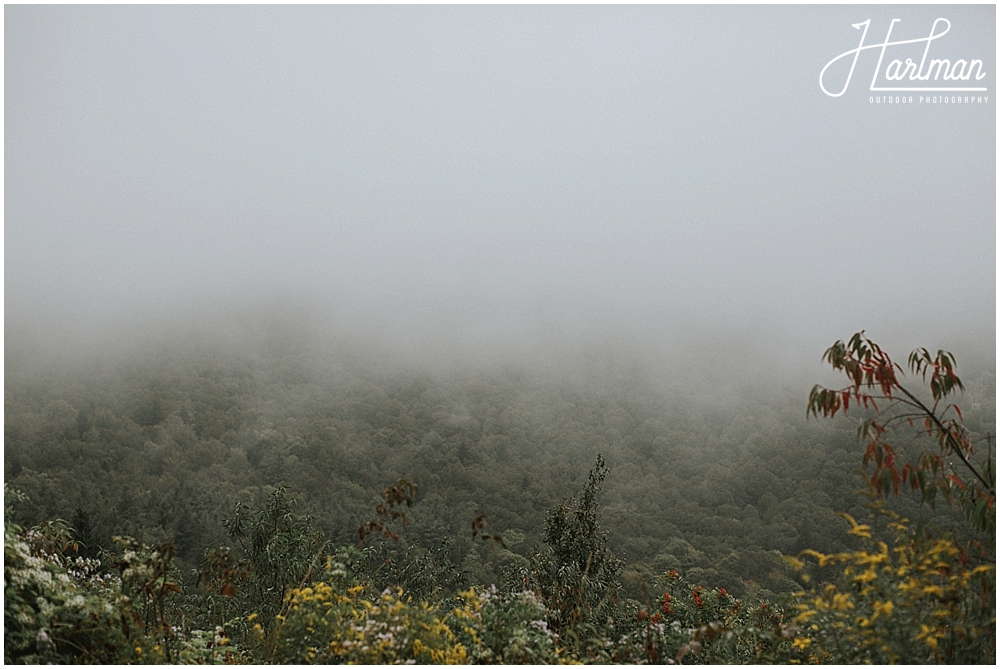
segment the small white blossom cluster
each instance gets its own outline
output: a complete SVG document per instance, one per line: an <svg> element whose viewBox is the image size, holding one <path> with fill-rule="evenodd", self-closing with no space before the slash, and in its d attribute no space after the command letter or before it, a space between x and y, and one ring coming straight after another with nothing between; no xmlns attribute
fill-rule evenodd
<svg viewBox="0 0 1000 669"><path fill-rule="evenodd" d="M402 633L406 632L401 624L392 624L372 618L367 618L363 624L355 624L350 627L354 639L346 639L338 644L345 650L355 650L366 653L372 650L385 650L389 648L405 648L409 642L409 638ZM373 649L366 640L377 639L380 647Z"/></svg>

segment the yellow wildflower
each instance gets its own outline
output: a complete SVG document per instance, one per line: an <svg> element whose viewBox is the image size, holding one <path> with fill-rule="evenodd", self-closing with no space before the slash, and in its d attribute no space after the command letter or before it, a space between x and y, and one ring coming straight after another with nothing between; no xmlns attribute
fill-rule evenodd
<svg viewBox="0 0 1000 669"><path fill-rule="evenodd" d="M792 556L784 556L783 560L784 559L791 567L797 571L799 571L803 569L805 565L802 561Z"/></svg>
<svg viewBox="0 0 1000 669"><path fill-rule="evenodd" d="M861 537L862 538L871 539L870 526L866 525L859 525L855 519L848 514L844 513L836 514L846 519L852 527L848 532L848 534Z"/></svg>
<svg viewBox="0 0 1000 669"><path fill-rule="evenodd" d="M802 613L795 617L794 622L797 624L801 624L807 622L811 618L819 613L814 610L807 610L802 612Z"/></svg>
<svg viewBox="0 0 1000 669"><path fill-rule="evenodd" d="M854 608L854 604L851 601L851 597L849 593L835 594L832 603L832 607L838 610L842 611L850 608Z"/></svg>
<svg viewBox="0 0 1000 669"><path fill-rule="evenodd" d="M826 555L812 549L806 549L799 554L802 555L808 555L816 559L821 567L826 565L827 562L830 558Z"/></svg>
<svg viewBox="0 0 1000 669"><path fill-rule="evenodd" d="M936 649L938 645L937 638L943 636L943 634L934 629L930 628L927 625L921 624L921 633L917 634L916 640L923 640L931 649Z"/></svg>
<svg viewBox="0 0 1000 669"><path fill-rule="evenodd" d="M932 585L926 585L922 590L922 594L929 594L936 595L940 597L944 597L944 590L940 586Z"/></svg>
<svg viewBox="0 0 1000 669"><path fill-rule="evenodd" d="M873 608L877 614L883 614L887 617L891 616L891 614L894 609L894 605L892 601L888 601L884 602L876 601L873 606Z"/></svg>

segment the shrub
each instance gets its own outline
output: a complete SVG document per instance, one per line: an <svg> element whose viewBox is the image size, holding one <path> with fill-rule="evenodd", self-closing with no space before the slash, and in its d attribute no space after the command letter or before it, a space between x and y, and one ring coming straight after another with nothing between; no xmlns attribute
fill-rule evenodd
<svg viewBox="0 0 1000 669"><path fill-rule="evenodd" d="M549 627L547 609L533 592L501 593L493 586L478 593L472 588L460 594L459 605L454 608L448 618L449 624L465 647L470 661L477 663L531 664L551 663L558 660L559 652L556 643L557 637Z"/></svg>
<svg viewBox="0 0 1000 669"><path fill-rule="evenodd" d="M468 662L468 653L445 621L447 614L427 602L415 603L400 590L385 590L374 602L362 597L365 588L350 575L351 563L358 556L356 551L344 550L336 559L330 558L321 579L289 591L282 612L275 616L277 623L268 638L260 622L253 623L263 642L264 653L271 661L283 663L358 663L362 664L417 663L451 664ZM257 614L250 614L249 621L257 619Z"/></svg>
<svg viewBox="0 0 1000 669"><path fill-rule="evenodd" d="M131 657L131 647L121 625L121 613L115 601L94 596L76 584L61 566L35 553L20 534L18 526L5 523L4 566L4 663L57 664L95 662L113 664L120 663Z"/></svg>
<svg viewBox="0 0 1000 669"><path fill-rule="evenodd" d="M850 526L848 533L863 540L862 550L828 555L809 550L803 553L821 567L837 567L836 577L820 589L797 594L795 623L803 628L793 644L799 659L837 663L995 663L995 565L969 554L950 535L933 536L914 531L906 520L891 512L879 509L889 520L888 528L894 536L893 547L872 537L872 528L842 513ZM806 566L801 561L792 560L798 569Z"/></svg>

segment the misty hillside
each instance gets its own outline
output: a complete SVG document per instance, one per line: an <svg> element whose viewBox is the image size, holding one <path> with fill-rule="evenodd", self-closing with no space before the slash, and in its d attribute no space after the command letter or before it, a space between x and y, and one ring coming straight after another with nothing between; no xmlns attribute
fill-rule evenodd
<svg viewBox="0 0 1000 669"><path fill-rule="evenodd" d="M12 520L25 527L65 518L81 555L113 565L116 537L131 536L151 546L170 542L178 583L197 600L220 546L234 546L233 519L284 497L330 545L351 546L376 515L383 491L405 479L417 486L405 523L393 522L391 535L368 537L367 559L400 564L396 580L414 594L453 596L465 587L510 587L511 576L533 566L547 538L553 512L583 488L595 460L606 462L607 472L595 511L616 561L619 595L636 607L653 606L665 574L763 606L802 587L787 557L807 552L844 553L855 545L834 513L868 518L855 418L806 420L806 389L777 372L741 376L736 370L714 399L711 381L688 395L681 390L699 375L687 363L674 361L679 386L663 376L665 366L621 349L593 349L551 365L495 363L436 372L424 363L376 355L373 348L322 335L302 323L294 335L272 330L249 332L241 345L205 331L138 344L115 356L92 353L69 364L14 362L5 374L5 485L25 496L11 503ZM995 378L990 366L971 361L960 403L973 443L993 447ZM890 500L890 509L968 535L961 514L943 504L935 512L906 494ZM703 362L693 365L707 379L727 377L726 368L708 370Z"/></svg>
<svg viewBox="0 0 1000 669"><path fill-rule="evenodd" d="M261 500L274 486L285 486L335 543L353 543L384 487L404 477L418 486L419 494L402 541L430 549L450 539L450 558L477 582L494 580L486 547L472 541L468 523L481 513L504 538L513 556L529 552L540 541L546 513L579 487L596 456L603 455L611 471L600 503L613 545L639 577L651 581L667 563L681 565L694 580L744 594L748 579L775 593L793 588L778 556L808 549L843 551L845 541L833 523L833 511L861 514L860 452L851 420L807 420L804 408L808 387L787 383L778 375L730 380L732 388L713 399L710 381L685 396L658 368L626 353L593 352L557 366L503 364L436 374L420 364L375 365L345 348L331 349L303 326L298 337L259 336L261 343L238 350L192 336L117 359L92 359L64 372L52 367L8 371L5 381L5 480L32 499L18 510L28 524L85 511L101 547L120 534L176 543L181 563L193 569L209 546L227 542L222 520L238 501ZM976 440L993 433L994 379L987 366L969 364L968 391L960 400ZM691 365L676 362L677 377L692 378ZM726 376L725 367L703 375Z"/></svg>
<svg viewBox="0 0 1000 669"><path fill-rule="evenodd" d="M4 7L4 663L360 663L670 663L995 664L996 8L988 5L440 5L22 5Z"/></svg>

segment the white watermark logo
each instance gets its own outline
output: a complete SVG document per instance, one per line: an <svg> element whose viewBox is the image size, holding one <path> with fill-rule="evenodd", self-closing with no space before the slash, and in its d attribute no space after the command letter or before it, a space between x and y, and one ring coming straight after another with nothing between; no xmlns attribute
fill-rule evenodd
<svg viewBox="0 0 1000 669"><path fill-rule="evenodd" d="M948 59L928 58L932 42L946 35L952 26L947 19L939 18L934 21L929 36L915 39L890 41L893 28L901 19L892 20L883 42L865 45L865 39L872 19L852 25L856 29L863 29L861 39L857 48L847 51L828 62L819 75L820 88L830 97L840 97L845 93L850 83L860 52L869 49L881 49L879 58L869 91L901 92L906 91L939 92L978 92L987 91L984 87L936 85L937 81L978 81L986 77L983 67L983 61L979 59L958 59L953 63ZM888 48L926 42L919 64L908 58L903 62L897 58L888 63L884 71L884 76L887 81L919 82L915 85L876 86ZM827 71L835 62L853 56L850 71L840 92L829 91L823 81ZM938 25L943 23L943 30L938 32ZM920 82L936 83L921 86Z"/></svg>

